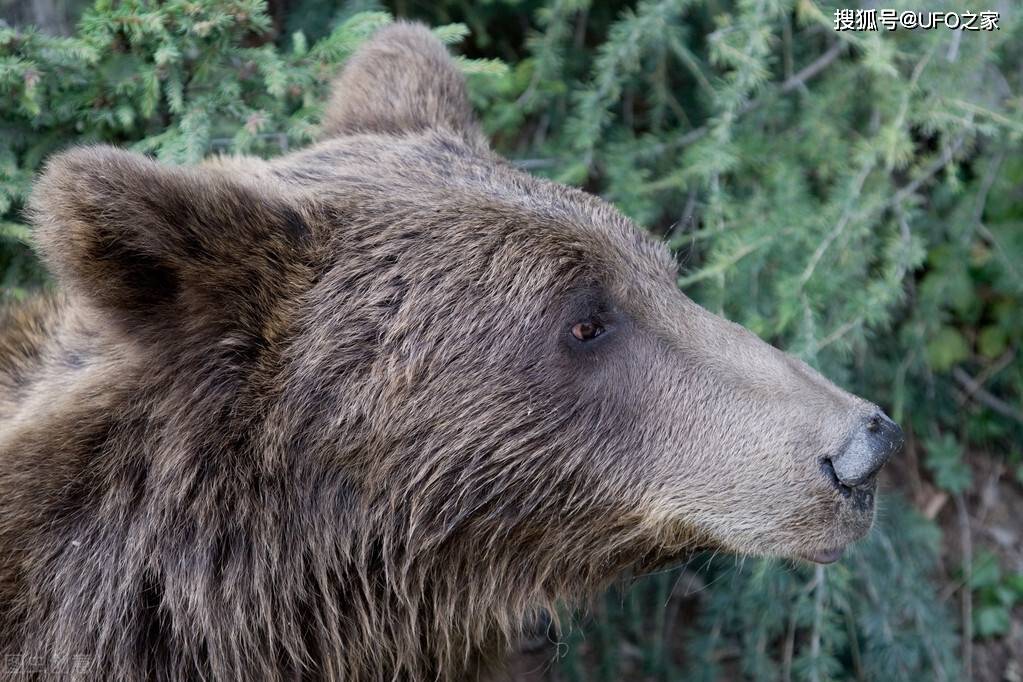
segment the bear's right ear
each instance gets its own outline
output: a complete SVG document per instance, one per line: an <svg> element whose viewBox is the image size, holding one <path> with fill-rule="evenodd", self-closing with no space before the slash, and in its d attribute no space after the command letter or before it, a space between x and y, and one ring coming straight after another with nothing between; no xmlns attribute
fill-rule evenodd
<svg viewBox="0 0 1023 682"><path fill-rule="evenodd" d="M325 137L364 133L392 134L397 135L443 129L460 137L475 149L485 150L489 146L480 129L467 96L465 78L443 44L422 24L398 22L380 30L350 58L332 87L333 94L324 115L323 132Z"/></svg>
<svg viewBox="0 0 1023 682"><path fill-rule="evenodd" d="M186 331L208 331L216 334L242 330L259 332L282 287L301 277L308 234L300 212L274 193L274 188L245 184L220 169L165 166L143 156L105 146L76 148L51 158L37 182L29 207L36 243L50 269L67 289L89 300L128 332L161 335Z"/></svg>

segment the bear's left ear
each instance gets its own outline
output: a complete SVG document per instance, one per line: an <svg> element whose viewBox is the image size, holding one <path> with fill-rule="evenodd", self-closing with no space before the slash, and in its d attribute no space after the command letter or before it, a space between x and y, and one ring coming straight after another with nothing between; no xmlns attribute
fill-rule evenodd
<svg viewBox="0 0 1023 682"><path fill-rule="evenodd" d="M489 146L481 131L467 95L465 78L446 48L424 24L397 22L380 30L348 60L332 87L332 96L324 113L323 134L328 137L366 133L377 134L404 135L439 130L459 137L471 147L484 152Z"/></svg>
<svg viewBox="0 0 1023 682"><path fill-rule="evenodd" d="M94 303L130 333L163 335L184 330L218 332L261 329L282 288L302 277L309 237L300 212L274 193L273 188L249 185L217 169L166 166L147 158L110 147L83 147L52 157L33 191L30 207L37 245L46 263L64 286Z"/></svg>

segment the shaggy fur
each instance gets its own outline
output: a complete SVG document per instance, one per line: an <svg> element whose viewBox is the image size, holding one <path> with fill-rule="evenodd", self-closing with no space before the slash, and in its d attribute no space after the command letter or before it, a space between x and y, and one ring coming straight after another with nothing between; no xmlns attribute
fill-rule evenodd
<svg viewBox="0 0 1023 682"><path fill-rule="evenodd" d="M491 153L475 124L458 70L426 29L402 23L381 31L344 69L326 117L327 140L275 161L226 158L194 168L169 167L111 147L79 148L52 158L38 182L32 207L39 249L62 291L6 311L0 330L0 654L22 668L0 672L20 680L70 677L117 680L465 680L485 672L541 613L598 591L622 571L668 562L693 546L798 557L843 545L864 534L872 521L871 491L841 491L821 471L821 457L839 451L874 407L834 387L810 369L679 294L671 257L612 207L587 194L520 173ZM580 321L602 325L604 335L581 342L570 331Z"/></svg>

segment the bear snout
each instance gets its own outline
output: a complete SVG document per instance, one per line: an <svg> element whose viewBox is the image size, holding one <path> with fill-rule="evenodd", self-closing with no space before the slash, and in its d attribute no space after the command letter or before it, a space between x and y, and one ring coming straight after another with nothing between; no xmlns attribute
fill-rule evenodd
<svg viewBox="0 0 1023 682"><path fill-rule="evenodd" d="M845 496L868 489L872 489L878 472L903 445L904 435L900 427L883 412L879 410L860 423L839 453L822 461L822 469L832 484Z"/></svg>

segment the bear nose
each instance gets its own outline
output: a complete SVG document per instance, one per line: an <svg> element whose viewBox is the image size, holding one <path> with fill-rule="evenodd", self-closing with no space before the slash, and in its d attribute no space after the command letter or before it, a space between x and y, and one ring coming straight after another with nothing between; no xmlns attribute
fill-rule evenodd
<svg viewBox="0 0 1023 682"><path fill-rule="evenodd" d="M850 488L862 485L868 482L903 444L904 436L900 427L881 411L877 412L859 427L843 451L831 459L834 475L842 485Z"/></svg>

